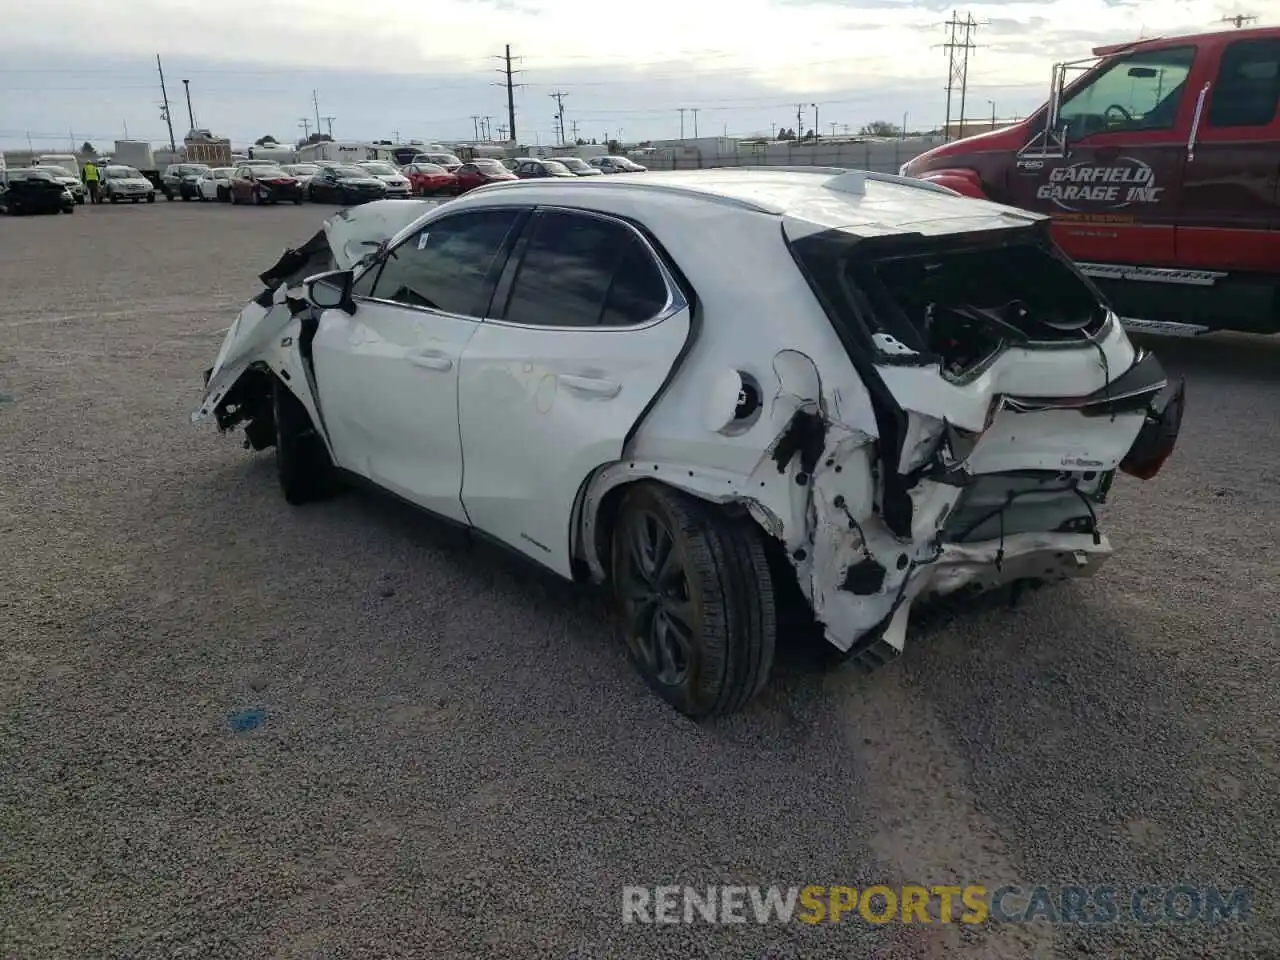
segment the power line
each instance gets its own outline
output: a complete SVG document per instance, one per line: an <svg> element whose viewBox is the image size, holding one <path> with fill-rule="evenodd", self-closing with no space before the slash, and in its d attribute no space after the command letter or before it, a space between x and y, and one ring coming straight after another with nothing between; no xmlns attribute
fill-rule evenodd
<svg viewBox="0 0 1280 960"><path fill-rule="evenodd" d="M1233 16L1225 16L1221 18L1221 22L1226 23L1231 23L1238 29L1242 28L1244 24L1256 22L1259 18L1255 15L1243 14L1238 14Z"/></svg>

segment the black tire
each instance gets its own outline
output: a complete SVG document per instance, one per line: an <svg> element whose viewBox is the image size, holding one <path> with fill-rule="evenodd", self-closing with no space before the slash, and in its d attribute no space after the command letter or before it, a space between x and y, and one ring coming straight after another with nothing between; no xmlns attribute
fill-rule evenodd
<svg viewBox="0 0 1280 960"><path fill-rule="evenodd" d="M296 205L303 205L303 198L300 196L294 198L293 203Z"/></svg>
<svg viewBox="0 0 1280 960"><path fill-rule="evenodd" d="M696 719L729 714L744 706L766 684L773 661L776 637L776 612L771 574L759 531L748 518L730 516L721 509L660 485L643 482L627 490L618 512L611 543L612 581L624 638L632 661L651 688L681 713ZM666 543L665 577L643 567L662 553L662 543ZM654 549L645 554L635 545L647 538Z"/></svg>
<svg viewBox="0 0 1280 960"><path fill-rule="evenodd" d="M336 481L334 469L323 440L315 430L305 406L277 379L273 385L273 413L276 432L275 455L279 482L286 501L291 504L298 505L326 498L335 491Z"/></svg>
<svg viewBox="0 0 1280 960"><path fill-rule="evenodd" d="M152 193L147 196L146 201L148 203L154 203L156 198L154 193Z"/></svg>
<svg viewBox="0 0 1280 960"><path fill-rule="evenodd" d="M109 197L111 204L118 204L120 201L120 197L114 194Z"/></svg>

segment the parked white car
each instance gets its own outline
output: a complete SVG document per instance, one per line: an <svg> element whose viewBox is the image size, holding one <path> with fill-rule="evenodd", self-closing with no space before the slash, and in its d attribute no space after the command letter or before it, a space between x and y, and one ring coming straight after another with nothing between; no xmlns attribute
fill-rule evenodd
<svg viewBox="0 0 1280 960"><path fill-rule="evenodd" d="M386 185L386 198L408 198L412 196L412 181L392 164L384 161L363 161L355 164Z"/></svg>
<svg viewBox="0 0 1280 960"><path fill-rule="evenodd" d="M899 177L823 168L750 168L494 184L438 206L383 201L344 211L262 277L268 286L225 335L194 422L212 416L223 431L243 423L252 448L274 447L280 483L291 504L327 495L343 478L371 483L445 519L474 528L561 575L611 583L630 654L653 690L695 718L734 710L763 686L774 656L779 607L810 609L833 648L870 666L902 652L913 602L925 596L1091 575L1112 552L1095 519L1118 469L1143 478L1155 475L1176 445L1184 397L1152 356L1134 346L1093 287L1050 241L1047 219Z"/></svg>
<svg viewBox="0 0 1280 960"><path fill-rule="evenodd" d="M586 163L606 174L633 173L646 172L647 168L625 157L617 156L600 156L590 158Z"/></svg>
<svg viewBox="0 0 1280 960"><path fill-rule="evenodd" d="M236 168L226 167L216 167L203 173L197 183L198 197L200 201L205 202L209 201L230 202L230 182Z"/></svg>
<svg viewBox="0 0 1280 960"><path fill-rule="evenodd" d="M155 186L137 169L128 166L112 164L102 168L100 173L102 198L114 204L125 201L138 202L154 202L156 194Z"/></svg>

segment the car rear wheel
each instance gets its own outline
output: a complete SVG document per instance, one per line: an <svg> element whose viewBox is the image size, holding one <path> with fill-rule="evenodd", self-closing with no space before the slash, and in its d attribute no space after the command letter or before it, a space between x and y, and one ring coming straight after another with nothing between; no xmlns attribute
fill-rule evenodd
<svg viewBox="0 0 1280 960"><path fill-rule="evenodd" d="M278 479L286 502L297 505L323 499L336 491L336 478L332 463L323 440L314 428L306 407L277 379L273 385L273 411L276 434L275 450Z"/></svg>
<svg viewBox="0 0 1280 960"><path fill-rule="evenodd" d="M624 497L613 532L611 554L612 585L630 658L651 688L683 714L696 718L724 715L740 708L764 686L772 666L776 628L773 587L765 551L758 531L748 518L731 516L711 505L659 485L645 483L631 488Z"/></svg>

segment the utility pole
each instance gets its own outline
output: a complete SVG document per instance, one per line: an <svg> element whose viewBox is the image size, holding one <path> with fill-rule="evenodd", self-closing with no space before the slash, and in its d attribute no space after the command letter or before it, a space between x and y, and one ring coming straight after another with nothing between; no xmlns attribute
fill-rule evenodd
<svg viewBox="0 0 1280 960"><path fill-rule="evenodd" d="M804 103L799 103L797 106L797 112L796 117L797 121L796 136L796 140L803 140L803 120L802 116Z"/></svg>
<svg viewBox="0 0 1280 960"><path fill-rule="evenodd" d="M304 141L310 138L310 118L306 117L301 117L298 125L304 129Z"/></svg>
<svg viewBox="0 0 1280 960"><path fill-rule="evenodd" d="M1257 21L1258 17L1255 15L1238 14L1234 16L1225 16L1221 19L1223 23L1231 23L1238 29L1242 28L1247 23L1252 23Z"/></svg>
<svg viewBox="0 0 1280 960"><path fill-rule="evenodd" d="M170 110L170 106L167 95L167 91L160 57L157 53L157 64L160 80L163 101L162 116L167 125L170 141L171 149L176 155L176 144L171 121Z"/></svg>
<svg viewBox="0 0 1280 960"><path fill-rule="evenodd" d="M564 117L564 111L563 100L568 94L562 91L556 91L548 95L557 101L558 136L559 144L563 146L565 142Z"/></svg>
<svg viewBox="0 0 1280 960"><path fill-rule="evenodd" d="M576 144L578 137L578 121L571 121L572 137L572 141Z"/></svg>
<svg viewBox="0 0 1280 960"><path fill-rule="evenodd" d="M326 116L322 118L326 122L328 134L332 139L333 133L333 121L337 118L333 116Z"/></svg>
<svg viewBox="0 0 1280 960"><path fill-rule="evenodd" d="M514 90L518 85L523 88L524 84L514 84L513 79L514 75L523 71L516 71L512 69L512 61L511 48L509 44L505 46L505 55L496 58L505 61L505 67L496 72L505 74L505 81L502 85L506 86L508 111L508 125L505 129L508 134L508 142L513 142L517 140L514 101Z"/></svg>
<svg viewBox="0 0 1280 960"><path fill-rule="evenodd" d="M321 117L319 111L317 93L314 88L312 92L313 103L315 114L315 128L317 133L319 133L321 128Z"/></svg>
<svg viewBox="0 0 1280 960"><path fill-rule="evenodd" d="M819 107L818 103L811 103L810 105L814 108L815 114L815 125L813 129L815 136L815 141L820 138Z"/></svg>
<svg viewBox="0 0 1280 960"><path fill-rule="evenodd" d="M698 114L700 108L691 108L693 124L693 131L694 139L698 139L697 113Z"/></svg>
<svg viewBox="0 0 1280 960"><path fill-rule="evenodd" d="M680 140L683 141L685 136L684 117L687 108L678 108L680 116Z"/></svg>
<svg viewBox="0 0 1280 960"><path fill-rule="evenodd" d="M479 115L471 115L470 119L473 119L473 141L478 142L480 138L479 125L480 118Z"/></svg>
<svg viewBox="0 0 1280 960"><path fill-rule="evenodd" d="M960 97L957 138L963 137L965 105L967 90L967 71L970 52L976 45L973 41L973 35L979 25L969 13L962 21L954 10L952 18L943 25L949 29L948 40L941 46L948 51L949 63L946 104L946 118L944 124L944 139L951 140L952 101L954 92L958 89Z"/></svg>
<svg viewBox="0 0 1280 960"><path fill-rule="evenodd" d="M491 116L486 116L484 119L484 127L483 131L485 142L492 142L492 120L495 119Z"/></svg>
<svg viewBox="0 0 1280 960"><path fill-rule="evenodd" d="M184 87L189 116L190 130L194 131L196 127L189 88L190 79L182 79Z"/></svg>
<svg viewBox="0 0 1280 960"><path fill-rule="evenodd" d="M988 100L989 103L992 109L991 118L991 129L994 131L997 125L997 117L996 102L993 100Z"/></svg>
<svg viewBox="0 0 1280 960"><path fill-rule="evenodd" d="M498 131L500 141L505 142L507 141L507 127L504 125L500 125L497 129Z"/></svg>
<svg viewBox="0 0 1280 960"><path fill-rule="evenodd" d="M839 125L837 122L831 122L832 134L832 138L836 137L838 131Z"/></svg>

